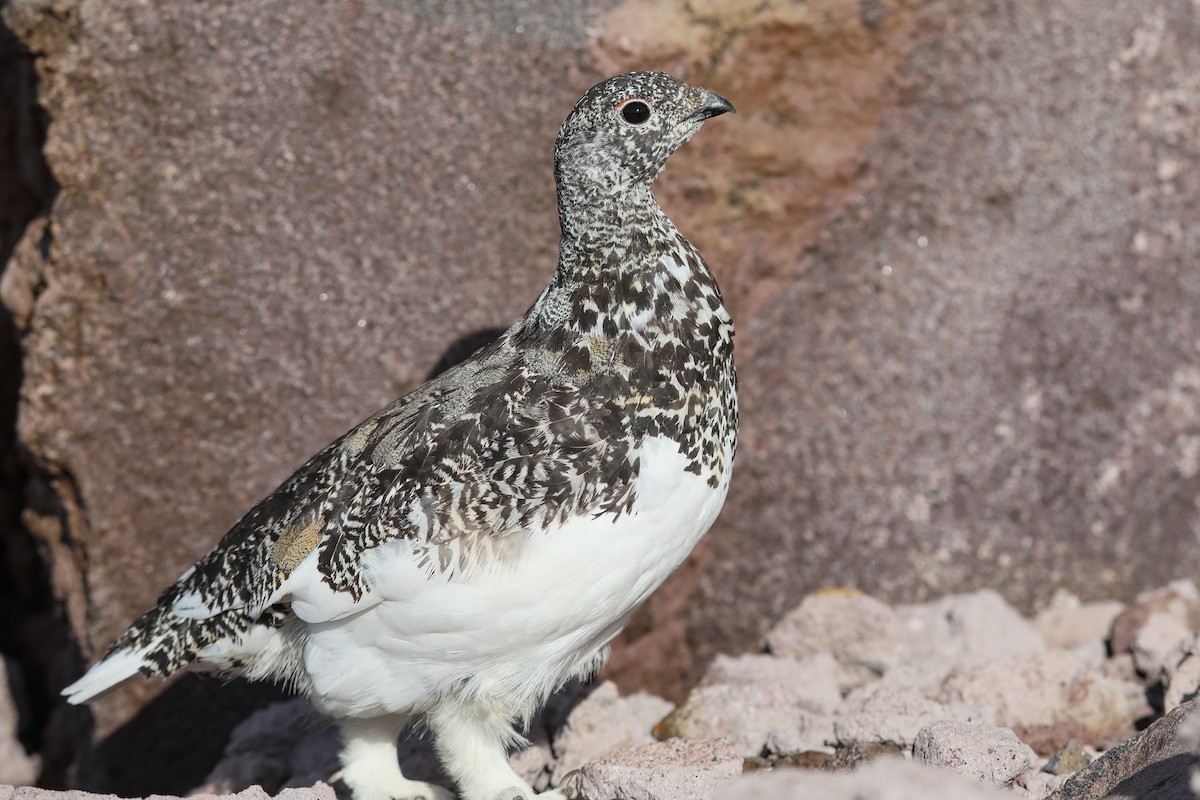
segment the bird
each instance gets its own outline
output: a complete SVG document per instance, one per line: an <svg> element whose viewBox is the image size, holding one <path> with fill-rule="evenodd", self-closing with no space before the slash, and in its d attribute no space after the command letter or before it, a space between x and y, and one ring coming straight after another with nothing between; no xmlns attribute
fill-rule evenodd
<svg viewBox="0 0 1200 800"><path fill-rule="evenodd" d="M397 739L408 724L422 725L463 800L564 800L569 789L561 786L538 794L508 765L508 749L521 743L531 716L558 687L594 674L607 658L611 642L654 590L683 562L714 522L728 493L739 428L732 323L713 273L660 207L651 189L668 158L711 118L735 110L722 96L660 72L637 71L611 77L584 92L560 127L553 149L560 232L559 262L548 284L516 323L470 357L384 407L318 453L248 513L116 640L101 660L62 692L71 704L85 703L137 675L164 676L185 668L286 683L337 724L341 737L339 776L356 800L446 800L455 796L443 787L405 778L397 756Z"/></svg>

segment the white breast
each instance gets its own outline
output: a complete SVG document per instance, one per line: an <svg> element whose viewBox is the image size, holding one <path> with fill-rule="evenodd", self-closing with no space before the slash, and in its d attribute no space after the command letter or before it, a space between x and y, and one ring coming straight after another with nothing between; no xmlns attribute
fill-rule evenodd
<svg viewBox="0 0 1200 800"><path fill-rule="evenodd" d="M686 461L675 442L659 437L643 443L635 500L630 514L575 518L554 529L530 532L524 545L510 552L511 557L451 579L431 578L416 564L409 542L395 541L367 553L365 565L372 591L348 617L343 603L333 604L340 619L320 618L320 604L298 595L297 615L310 617L303 654L317 706L333 714L419 713L447 694L466 690L506 698L518 715L540 701L563 680L586 669L644 601L687 556L718 515L728 487L728 469L715 489L703 477L685 471Z"/></svg>

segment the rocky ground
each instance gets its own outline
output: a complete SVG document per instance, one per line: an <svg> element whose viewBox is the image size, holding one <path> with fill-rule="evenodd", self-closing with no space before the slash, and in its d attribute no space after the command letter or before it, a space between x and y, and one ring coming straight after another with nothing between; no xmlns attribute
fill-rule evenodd
<svg viewBox="0 0 1200 800"><path fill-rule="evenodd" d="M1177 582L1140 596L1135 603L1083 602L1066 593L1033 619L1024 618L993 590L956 595L921 604L890 606L856 591L832 590L810 595L770 631L759 652L717 658L681 706L642 692L622 697L611 682L572 687L554 698L529 731L530 746L512 755L513 766L538 789L568 783L583 800L693 800L703 798L971 798L1200 798L1200 713L1194 713L1200 677L1200 590L1191 582ZM337 735L298 698L257 711L235 730L220 761L192 796L332 800L342 787L328 784L336 771ZM37 774L37 762L16 744L16 707L0 692L0 782L26 783ZM414 735L401 750L411 776L444 782L427 742ZM51 800L60 794L34 788L2 786L0 800Z"/></svg>

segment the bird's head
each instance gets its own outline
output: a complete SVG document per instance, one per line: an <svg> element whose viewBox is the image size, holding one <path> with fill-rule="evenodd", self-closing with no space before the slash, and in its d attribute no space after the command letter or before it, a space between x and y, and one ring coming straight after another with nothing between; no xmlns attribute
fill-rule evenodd
<svg viewBox="0 0 1200 800"><path fill-rule="evenodd" d="M699 130L705 119L735 110L729 101L706 89L690 86L662 72L631 72L616 76L596 85L582 96L562 125L555 144L555 172L560 188L605 187L614 195L633 185L649 185L663 168L669 156Z"/></svg>

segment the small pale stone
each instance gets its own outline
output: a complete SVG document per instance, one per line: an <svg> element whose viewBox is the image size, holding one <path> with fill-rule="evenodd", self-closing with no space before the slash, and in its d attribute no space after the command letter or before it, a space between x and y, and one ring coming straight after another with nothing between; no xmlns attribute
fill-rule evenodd
<svg viewBox="0 0 1200 800"><path fill-rule="evenodd" d="M899 661L904 647L893 609L880 601L854 590L826 590L805 597L798 607L781 619L766 637L767 647L773 654L798 659L829 651L847 672L847 678L852 681L879 675Z"/></svg>
<svg viewBox="0 0 1200 800"><path fill-rule="evenodd" d="M1033 625L1048 645L1066 650L1088 642L1106 640L1113 622L1126 606L1118 601L1100 601L1072 605L1052 606L1041 611L1033 620Z"/></svg>
<svg viewBox="0 0 1200 800"><path fill-rule="evenodd" d="M1094 667L1085 655L1061 650L1046 650L1040 653L1016 655L966 667L946 679L942 696L947 700L994 706L997 711L996 723L1012 729L1038 752L1051 753L1073 736L1083 742L1096 742L1115 731L1132 727L1134 721L1150 713L1144 689L1139 683L1105 674Z"/></svg>
<svg viewBox="0 0 1200 800"><path fill-rule="evenodd" d="M721 684L698 687L691 692L685 704L667 717L658 728L659 735L694 739L721 738L727 740L744 758L761 755L770 735L797 750L824 748L831 729L828 717L812 713L792 703L790 693L775 686Z"/></svg>
<svg viewBox="0 0 1200 800"><path fill-rule="evenodd" d="M1009 729L980 723L951 720L941 720L924 728L918 733L914 742L913 757L915 761L930 766L950 769L962 775L997 786L1007 785L1030 768L1034 760L1034 753Z"/></svg>
<svg viewBox="0 0 1200 800"><path fill-rule="evenodd" d="M643 692L621 697L615 684L607 680L598 686L570 712L566 725L555 735L552 751L558 755L551 774L551 784L556 785L571 771L594 759L614 751L653 742L652 728L675 708L673 704L661 698Z"/></svg>
<svg viewBox="0 0 1200 800"><path fill-rule="evenodd" d="M1150 615L1133 636L1132 651L1138 670L1151 679L1158 679L1166 675L1182 657L1192 643L1195 637L1193 630L1185 618L1169 610L1163 610Z"/></svg>
<svg viewBox="0 0 1200 800"><path fill-rule="evenodd" d="M1165 677L1166 686L1163 699L1164 713L1168 713L1187 700L1191 699L1200 693L1200 654L1197 642L1193 640L1184 655L1175 663L1167 667Z"/></svg>
<svg viewBox="0 0 1200 800"><path fill-rule="evenodd" d="M828 652L820 652L810 656L798 659L760 654L748 654L735 657L721 654L716 657L700 681L698 686L731 685L776 686L791 704L819 714L833 713L842 703L842 695L839 686L839 668L836 659Z"/></svg>
<svg viewBox="0 0 1200 800"><path fill-rule="evenodd" d="M742 770L742 759L727 743L720 740L690 741L672 739L619 751L584 765L578 773L577 787L579 800L711 800L720 787L740 775Z"/></svg>
<svg viewBox="0 0 1200 800"><path fill-rule="evenodd" d="M722 787L715 800L864 800L915 800L1002 800L1013 795L945 770L935 769L896 757L887 757L874 760L853 771L834 773L816 770L780 769L772 772L747 774Z"/></svg>
<svg viewBox="0 0 1200 800"><path fill-rule="evenodd" d="M987 589L971 593L950 595L927 603L900 606L895 610L910 640L908 661L938 659L956 663L979 662L1005 655L1045 650L1045 643L1032 624L994 590Z"/></svg>
<svg viewBox="0 0 1200 800"><path fill-rule="evenodd" d="M834 718L834 730L838 743L867 742L895 744L905 746L911 745L921 729L937 721L947 719L972 719L991 718L990 709L962 704L943 705L920 695L881 688L861 698L856 707L849 703L851 710Z"/></svg>

